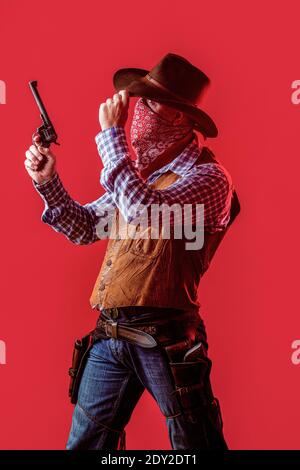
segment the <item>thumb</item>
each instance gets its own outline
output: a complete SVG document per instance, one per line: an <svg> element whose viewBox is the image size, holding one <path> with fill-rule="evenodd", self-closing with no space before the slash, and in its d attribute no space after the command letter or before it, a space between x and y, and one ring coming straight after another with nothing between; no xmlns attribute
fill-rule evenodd
<svg viewBox="0 0 300 470"><path fill-rule="evenodd" d="M41 139L39 135L35 135L33 138L34 144L35 144L37 148L40 153L46 155L48 152L49 154L49 148L45 147L42 146Z"/></svg>
<svg viewBox="0 0 300 470"><path fill-rule="evenodd" d="M44 147L40 144L38 142L37 146L38 144L38 150L41 154L45 155L49 155L50 157L51 153L50 148L46 147Z"/></svg>
<svg viewBox="0 0 300 470"><path fill-rule="evenodd" d="M121 96L123 104L125 108L128 108L129 104L129 93L125 88L124 90L120 90L119 93Z"/></svg>

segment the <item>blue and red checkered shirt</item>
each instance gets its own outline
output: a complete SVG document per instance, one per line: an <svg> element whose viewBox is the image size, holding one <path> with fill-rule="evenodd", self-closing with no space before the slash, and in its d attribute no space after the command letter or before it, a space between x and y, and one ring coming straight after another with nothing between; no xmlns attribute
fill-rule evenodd
<svg viewBox="0 0 300 470"><path fill-rule="evenodd" d="M124 127L113 127L100 132L95 139L104 166L101 172L100 182L106 191L103 195L94 201L83 205L72 199L64 187L57 172L53 176L50 180L42 184L32 183L46 204L42 216L42 221L48 224L55 230L62 233L71 241L76 244L90 244L100 239L97 227L102 218L106 220L112 216L117 207L125 220L132 223L138 213L138 206L149 207L153 204L166 204L170 206L174 204L204 204L204 212L205 230L212 233L224 229L229 221L231 197L233 187L230 176L223 166L219 162L194 165L201 153L202 146L198 144L198 140L196 136L173 161L151 174L146 181L142 180L137 171L133 160L131 159ZM165 189L155 189L148 186L160 176L170 170L181 177Z"/></svg>

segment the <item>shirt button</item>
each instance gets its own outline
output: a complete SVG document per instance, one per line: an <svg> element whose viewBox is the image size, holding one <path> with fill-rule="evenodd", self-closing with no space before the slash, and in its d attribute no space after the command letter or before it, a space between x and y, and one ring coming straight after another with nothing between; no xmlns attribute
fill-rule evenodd
<svg viewBox="0 0 300 470"><path fill-rule="evenodd" d="M102 291L105 289L105 284L103 283L101 283L99 287L99 290Z"/></svg>
<svg viewBox="0 0 300 470"><path fill-rule="evenodd" d="M108 265L106 266L111 266L112 262L112 261L110 258L109 260L107 260L106 264Z"/></svg>
<svg viewBox="0 0 300 470"><path fill-rule="evenodd" d="M118 241L122 238L121 237L120 235L116 235L116 236L115 240Z"/></svg>

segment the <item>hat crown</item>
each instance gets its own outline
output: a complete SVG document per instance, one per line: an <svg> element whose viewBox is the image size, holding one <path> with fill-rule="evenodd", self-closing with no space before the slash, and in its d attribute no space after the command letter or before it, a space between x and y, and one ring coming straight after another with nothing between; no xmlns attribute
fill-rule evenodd
<svg viewBox="0 0 300 470"><path fill-rule="evenodd" d="M176 95L183 100L195 103L199 100L200 96L204 90L209 84L210 80L202 71L193 65L183 57L169 52L157 65L150 70L149 75L172 93Z"/></svg>

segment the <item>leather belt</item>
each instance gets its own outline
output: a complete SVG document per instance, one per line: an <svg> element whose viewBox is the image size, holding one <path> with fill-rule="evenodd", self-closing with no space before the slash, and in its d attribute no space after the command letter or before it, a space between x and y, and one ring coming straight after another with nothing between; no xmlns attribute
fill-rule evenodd
<svg viewBox="0 0 300 470"><path fill-rule="evenodd" d="M106 336L117 339L122 339L146 348L151 348L157 346L156 340L146 331L153 331L153 327L143 327L138 329L126 326L116 321L106 320L99 318L97 323L97 327L104 332Z"/></svg>
<svg viewBox="0 0 300 470"><path fill-rule="evenodd" d="M158 343L166 345L176 341L194 338L199 320L192 318L187 315L180 316L175 319L174 317L170 319L153 319L147 322L140 320L135 320L129 325L120 320L118 321L111 317L107 318L102 311L102 315L98 318L96 328L94 331L94 338L101 337L106 337L124 340L143 347L148 348L155 347Z"/></svg>
<svg viewBox="0 0 300 470"><path fill-rule="evenodd" d="M162 307L152 307L140 306L120 307L106 308L102 308L99 306L96 308L107 316L116 319L120 313L125 313L129 316L138 314L142 314L153 313L159 315L164 315L168 316L176 314L182 314L183 310L179 309Z"/></svg>

